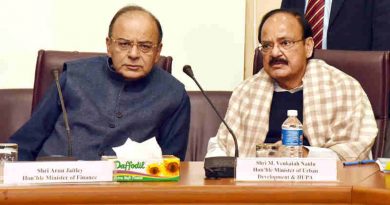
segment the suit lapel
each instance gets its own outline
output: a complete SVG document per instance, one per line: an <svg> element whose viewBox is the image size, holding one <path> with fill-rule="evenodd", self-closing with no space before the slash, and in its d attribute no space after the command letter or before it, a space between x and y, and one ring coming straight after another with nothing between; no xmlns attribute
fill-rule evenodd
<svg viewBox="0 0 390 205"><path fill-rule="evenodd" d="M287 9L291 9L298 12L303 15L304 15L305 11L305 0L282 0L281 4L281 8Z"/></svg>
<svg viewBox="0 0 390 205"><path fill-rule="evenodd" d="M305 14L305 1L303 0L299 0L301 1L294 0L294 3L297 4L293 7L298 8L303 8L298 11L303 15Z"/></svg>
<svg viewBox="0 0 390 205"><path fill-rule="evenodd" d="M328 23L329 27L330 27L338 14L341 8L343 3L344 3L344 0L333 0L332 2L330 15L329 24Z"/></svg>

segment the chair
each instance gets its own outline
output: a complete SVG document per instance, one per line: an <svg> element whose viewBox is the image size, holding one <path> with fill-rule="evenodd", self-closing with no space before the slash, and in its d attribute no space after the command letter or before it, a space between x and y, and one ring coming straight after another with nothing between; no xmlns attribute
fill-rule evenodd
<svg viewBox="0 0 390 205"><path fill-rule="evenodd" d="M32 91L31 89L0 89L0 123L1 121L0 128L0 142L6 142L11 135L15 132L30 118Z"/></svg>
<svg viewBox="0 0 390 205"><path fill-rule="evenodd" d="M355 51L333 50L324 50L316 49L314 53L314 58L320 59L350 75L359 81L368 96L371 103L379 130L377 138L373 146L372 151L374 158L383 157L385 149L386 136L389 135L390 129L389 111L390 81L390 59L389 52L385 51ZM253 75L261 70L263 66L262 56L259 50L256 49L254 58Z"/></svg>
<svg viewBox="0 0 390 205"><path fill-rule="evenodd" d="M211 137L215 136L220 125L221 121L216 114L200 91L188 91L187 93L189 94L191 105L191 111L190 126L188 144L186 156L185 161L203 161L205 156L207 152L207 148L208 142ZM206 91L207 95L213 103L223 118L225 114L228 106L229 100L232 92L230 91Z"/></svg>
<svg viewBox="0 0 390 205"><path fill-rule="evenodd" d="M46 90L52 82L53 78L51 72L52 69L56 68L62 70L64 62L78 59L91 57L103 55L107 55L105 53L85 52L81 52L73 51L75 52L65 51L57 51L43 50L39 50L37 59L34 84L33 92L32 107L31 112L33 112L35 108L43 96ZM172 57L168 56L161 56L159 61L157 64L162 68L171 74L172 61Z"/></svg>

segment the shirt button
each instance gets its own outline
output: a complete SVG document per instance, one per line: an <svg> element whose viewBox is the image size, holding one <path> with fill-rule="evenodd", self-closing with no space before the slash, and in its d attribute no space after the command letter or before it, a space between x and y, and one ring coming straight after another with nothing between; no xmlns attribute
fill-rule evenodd
<svg viewBox="0 0 390 205"><path fill-rule="evenodd" d="M115 128L115 124L111 123L109 123L109 127L111 128Z"/></svg>
<svg viewBox="0 0 390 205"><path fill-rule="evenodd" d="M116 114L117 118L122 118L123 116L123 114L121 112L117 112Z"/></svg>

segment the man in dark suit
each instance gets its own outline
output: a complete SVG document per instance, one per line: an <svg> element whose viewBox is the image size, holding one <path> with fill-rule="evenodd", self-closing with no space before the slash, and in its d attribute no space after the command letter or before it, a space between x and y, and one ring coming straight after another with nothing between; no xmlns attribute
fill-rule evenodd
<svg viewBox="0 0 390 205"><path fill-rule="evenodd" d="M325 12L324 25L328 25L327 30L324 28L326 39L324 39L322 48L327 49L352 50L390 50L390 0L384 0L325 0ZM294 9L304 15L309 0L282 0L281 8Z"/></svg>

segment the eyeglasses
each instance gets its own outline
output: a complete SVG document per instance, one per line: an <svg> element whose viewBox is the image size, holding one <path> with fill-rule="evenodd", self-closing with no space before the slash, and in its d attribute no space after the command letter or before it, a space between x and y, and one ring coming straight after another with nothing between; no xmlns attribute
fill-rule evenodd
<svg viewBox="0 0 390 205"><path fill-rule="evenodd" d="M150 42L135 42L128 40L119 38L119 39L110 38L117 46L120 50L127 51L131 49L134 45L138 48L137 49L143 53L147 53L151 52L154 48L158 47L158 44L154 44Z"/></svg>
<svg viewBox="0 0 390 205"><path fill-rule="evenodd" d="M306 39L296 40L296 41L284 39L277 43L279 49L287 50L293 47L297 42L303 41ZM262 42L261 44L260 42L259 50L264 54L269 54L267 53L271 52L275 45L273 42Z"/></svg>

